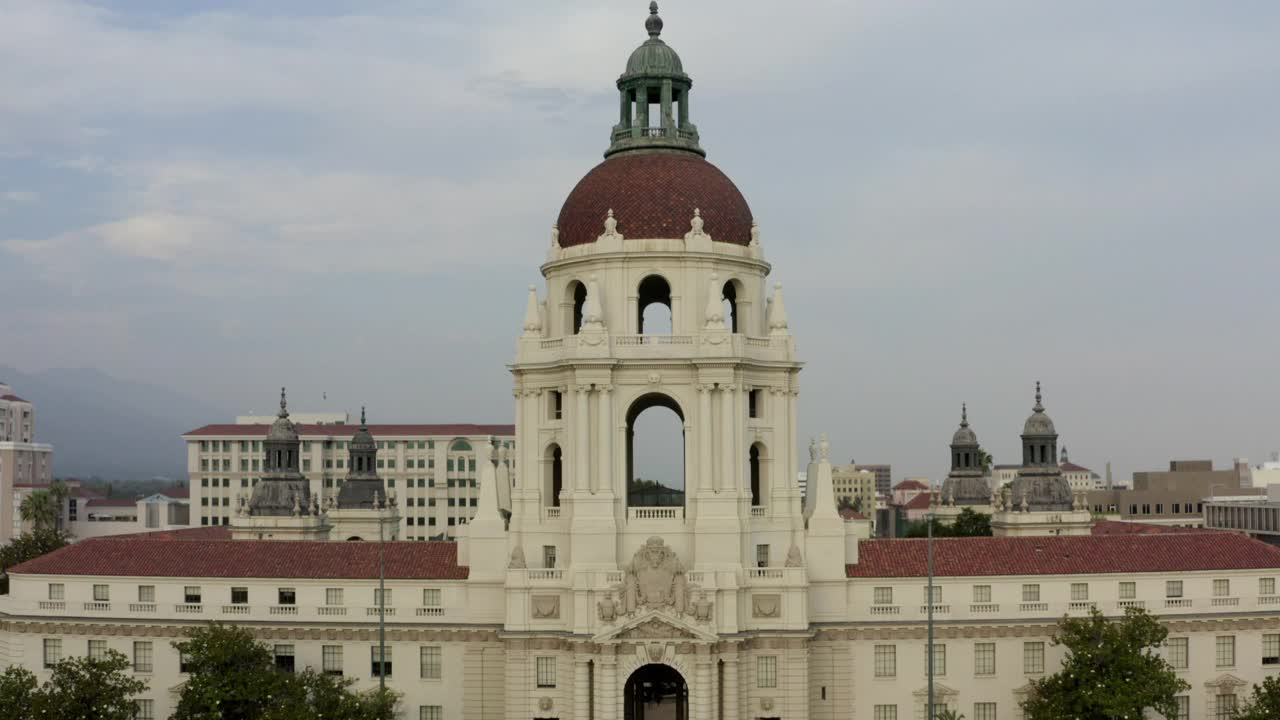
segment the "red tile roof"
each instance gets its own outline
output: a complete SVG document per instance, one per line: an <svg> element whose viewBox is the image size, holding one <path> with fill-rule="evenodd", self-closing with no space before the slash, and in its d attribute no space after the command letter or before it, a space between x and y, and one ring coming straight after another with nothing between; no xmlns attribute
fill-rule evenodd
<svg viewBox="0 0 1280 720"><path fill-rule="evenodd" d="M1093 471L1088 468L1081 466L1071 462L1064 462L1059 466L1062 471L1069 472L1085 472L1092 473Z"/></svg>
<svg viewBox="0 0 1280 720"><path fill-rule="evenodd" d="M491 424L385 424L367 426L373 437L414 436L459 436L468 437L494 435L507 437L515 434L515 425ZM204 436L253 437L265 436L270 426L266 424L211 424L190 431L183 437ZM359 426L354 424L295 424L299 436L314 436L347 439L355 433Z"/></svg>
<svg viewBox="0 0 1280 720"><path fill-rule="evenodd" d="M850 507L847 507L838 509L838 512L841 518L847 521L852 520L863 520L867 519L867 515L856 511Z"/></svg>
<svg viewBox="0 0 1280 720"><path fill-rule="evenodd" d="M929 507L932 493L928 492L922 492L909 500L903 507L908 510L921 509L925 509Z"/></svg>
<svg viewBox="0 0 1280 720"><path fill-rule="evenodd" d="M1080 574L1147 573L1280 568L1280 549L1236 533L1206 532L1172 532L1153 534L1023 537L949 538L934 540L935 575L945 577ZM873 539L859 543L859 563L846 566L847 577L923 577L927 575L926 539Z"/></svg>
<svg viewBox="0 0 1280 720"><path fill-rule="evenodd" d="M137 503L137 499L92 497L88 499L87 504L90 508L97 507L135 507Z"/></svg>
<svg viewBox="0 0 1280 720"><path fill-rule="evenodd" d="M928 490L929 486L917 480L911 479L907 479L900 482L891 489L896 490Z"/></svg>
<svg viewBox="0 0 1280 720"><path fill-rule="evenodd" d="M173 499L184 499L190 497L190 491L189 487L181 486L176 486L162 490L157 493Z"/></svg>
<svg viewBox="0 0 1280 720"><path fill-rule="evenodd" d="M1092 535L1124 535L1147 534L1161 534L1191 532L1200 532L1211 531L1204 528L1191 528L1147 523L1104 520L1095 520L1092 529Z"/></svg>
<svg viewBox="0 0 1280 720"><path fill-rule="evenodd" d="M145 533L87 539L11 568L10 574L115 576L134 577L371 579L378 578L378 543L343 542L232 540L225 526L176 531ZM466 579L469 569L457 564L457 544L449 542L421 542L400 541L385 543L386 578L404 580L431 580Z"/></svg>
<svg viewBox="0 0 1280 720"><path fill-rule="evenodd" d="M29 402L18 396L10 394L5 394L7 395L0 396L0 400L19 402Z"/></svg>

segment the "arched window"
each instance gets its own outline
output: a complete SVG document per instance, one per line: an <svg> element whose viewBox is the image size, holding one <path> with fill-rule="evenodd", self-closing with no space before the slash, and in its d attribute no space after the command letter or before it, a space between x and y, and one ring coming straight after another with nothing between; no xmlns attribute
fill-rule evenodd
<svg viewBox="0 0 1280 720"><path fill-rule="evenodd" d="M561 507L560 495L563 489L563 474L562 451L558 444L553 443L547 447L544 457L544 482L543 491L546 498L546 505L550 507Z"/></svg>
<svg viewBox="0 0 1280 720"><path fill-rule="evenodd" d="M637 306L638 316L638 333L643 334L669 334L673 332L673 319L670 287L665 279L657 275L645 276L639 285Z"/></svg>
<svg viewBox="0 0 1280 720"><path fill-rule="evenodd" d="M635 400L627 414L627 489L628 505L634 507L683 506L685 497L684 456L685 452L684 417L680 406L671 397L657 393L652 393Z"/></svg>
<svg viewBox="0 0 1280 720"><path fill-rule="evenodd" d="M726 326L731 333L739 333L739 322L737 298L738 299L737 284L734 280L730 280L724 284L722 291L724 307L724 317Z"/></svg>
<svg viewBox="0 0 1280 720"><path fill-rule="evenodd" d="M567 291L567 298L572 306L572 314L569 319L570 323L570 334L578 334L581 329L583 321L583 308L585 303L587 292L586 287L582 282L574 281L569 284Z"/></svg>
<svg viewBox="0 0 1280 720"><path fill-rule="evenodd" d="M466 440L461 438L454 440L450 447L450 452L472 452L472 445Z"/></svg>
<svg viewBox="0 0 1280 720"><path fill-rule="evenodd" d="M760 448L759 444L753 444L750 449L749 454L749 470L750 482L751 504L754 508L763 505L762 478L761 467Z"/></svg>

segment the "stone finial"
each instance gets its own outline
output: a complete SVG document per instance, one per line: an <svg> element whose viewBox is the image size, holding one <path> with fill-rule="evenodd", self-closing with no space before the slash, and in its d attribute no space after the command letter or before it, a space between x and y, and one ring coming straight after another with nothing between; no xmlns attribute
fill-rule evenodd
<svg viewBox="0 0 1280 720"><path fill-rule="evenodd" d="M540 305L535 284L528 285L528 294L523 324L524 336L539 336L542 331L542 324L539 309Z"/></svg>
<svg viewBox="0 0 1280 720"><path fill-rule="evenodd" d="M517 544L513 549L511 553L508 565L508 569L524 569L528 567L522 545Z"/></svg>
<svg viewBox="0 0 1280 720"><path fill-rule="evenodd" d="M586 297L583 306L583 320L582 327L584 331L590 330L603 331L605 326L599 285L596 274L589 277Z"/></svg>
<svg viewBox="0 0 1280 720"><path fill-rule="evenodd" d="M774 294L769 306L769 327L771 335L785 335L789 334L789 323L785 307L781 283L777 282L774 286Z"/></svg>
<svg viewBox="0 0 1280 720"><path fill-rule="evenodd" d="M685 234L684 238L688 243L697 240L708 241L710 238L709 234L704 231L704 221L701 216L699 208L695 208L693 216L690 221L690 231Z"/></svg>
<svg viewBox="0 0 1280 720"><path fill-rule="evenodd" d="M1021 496L1020 508L1022 512L1029 512L1030 508L1029 501L1029 495L1027 490L1024 486Z"/></svg>
<svg viewBox="0 0 1280 720"><path fill-rule="evenodd" d="M809 447L810 463L817 463L818 455L817 442L816 438L811 437Z"/></svg>
<svg viewBox="0 0 1280 720"><path fill-rule="evenodd" d="M659 37L663 28L663 22L658 13L658 6L656 0L652 0L649 5L649 15L645 23L645 27L648 34L651 38L655 38Z"/></svg>
<svg viewBox="0 0 1280 720"><path fill-rule="evenodd" d="M288 418L287 404L286 391L285 387L281 387L281 394L278 417L283 418Z"/></svg>
<svg viewBox="0 0 1280 720"><path fill-rule="evenodd" d="M614 211L610 208L604 221L604 230L603 237L621 237L617 230L617 220L614 215Z"/></svg>
<svg viewBox="0 0 1280 720"><path fill-rule="evenodd" d="M300 502L297 492L292 494L292 506L291 515L294 517L298 517L302 514Z"/></svg>
<svg viewBox="0 0 1280 720"><path fill-rule="evenodd" d="M821 462L828 462L829 460L830 445L826 433L821 433L819 437L818 447L819 451L819 457Z"/></svg>
<svg viewBox="0 0 1280 720"><path fill-rule="evenodd" d="M551 229L551 249L560 249L559 236L560 233L558 225L553 225Z"/></svg>
<svg viewBox="0 0 1280 720"><path fill-rule="evenodd" d="M508 447L504 444L500 444L498 448L498 462L503 465L507 464L509 455Z"/></svg>
<svg viewBox="0 0 1280 720"><path fill-rule="evenodd" d="M704 314L705 318L704 329L710 331L726 331L727 327L724 316L723 305L724 298L717 273L713 272L709 277L708 296Z"/></svg>
<svg viewBox="0 0 1280 720"><path fill-rule="evenodd" d="M749 245L752 247L760 247L760 229L757 221L753 220L750 231L750 240Z"/></svg>
<svg viewBox="0 0 1280 720"><path fill-rule="evenodd" d="M801 567L803 563L802 555L797 545L792 544L786 557L785 564L786 567Z"/></svg>
<svg viewBox="0 0 1280 720"><path fill-rule="evenodd" d="M1036 386L1035 399L1035 405L1032 411L1039 412L1043 412L1044 408L1042 404L1041 385L1040 381L1037 380L1035 386Z"/></svg>

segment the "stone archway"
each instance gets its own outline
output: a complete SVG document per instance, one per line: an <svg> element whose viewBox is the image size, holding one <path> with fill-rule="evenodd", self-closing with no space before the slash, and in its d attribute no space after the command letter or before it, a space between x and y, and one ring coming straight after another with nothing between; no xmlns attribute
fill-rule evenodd
<svg viewBox="0 0 1280 720"><path fill-rule="evenodd" d="M641 666L631 673L624 686L624 720L688 720L688 686L681 674L672 666L659 663L649 663Z"/></svg>

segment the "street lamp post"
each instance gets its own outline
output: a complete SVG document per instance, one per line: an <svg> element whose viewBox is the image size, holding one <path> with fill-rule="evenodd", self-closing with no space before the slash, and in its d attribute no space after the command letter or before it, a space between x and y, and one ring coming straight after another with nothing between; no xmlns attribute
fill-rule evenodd
<svg viewBox="0 0 1280 720"><path fill-rule="evenodd" d="M934 708L934 588L933 580L934 568L933 545L933 529L934 515L930 513L926 515L927 531L927 646L927 720L936 720Z"/></svg>
<svg viewBox="0 0 1280 720"><path fill-rule="evenodd" d="M375 506L377 510L379 535L379 583L378 604L379 626L379 685L380 695L385 696L385 558L384 517L384 505L379 495L375 492Z"/></svg>

